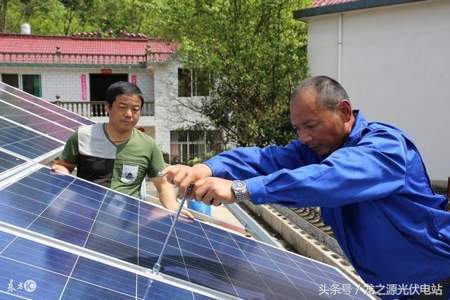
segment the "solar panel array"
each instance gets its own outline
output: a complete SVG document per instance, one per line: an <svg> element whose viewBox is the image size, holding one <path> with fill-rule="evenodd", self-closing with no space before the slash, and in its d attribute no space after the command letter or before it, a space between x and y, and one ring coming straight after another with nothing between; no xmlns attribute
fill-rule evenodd
<svg viewBox="0 0 450 300"><path fill-rule="evenodd" d="M319 293L321 285L355 285L335 268L259 242L196 220L180 219L164 255L160 274L154 274L150 271L157 259L174 217L173 212L71 176L54 173L47 167L35 165L30 169L26 169L0 182L0 298L21 296L26 298L59 299L76 299L90 297L102 299L201 299L210 297L219 298L268 299L327 299L331 297ZM0 93L0 147L8 150L0 151L0 175L15 167L19 167L28 159L32 159L59 147L64 138L72 133L78 120L58 122L68 116L55 109L57 117L48 112L49 107L42 108L36 105L40 100L31 100L10 88L6 93ZM361 292L350 297L354 299L368 299ZM348 295L333 295L333 299L349 299ZM102 260L89 257L93 253L108 259ZM8 138L13 131L18 138L14 141ZM68 249L58 248L59 243ZM46 145L42 148L36 147L42 143ZM148 269L144 274L140 271Z"/></svg>
<svg viewBox="0 0 450 300"><path fill-rule="evenodd" d="M4 172L11 169L16 167L26 162L25 161L25 160L19 158L0 150L0 175Z"/></svg>
<svg viewBox="0 0 450 300"><path fill-rule="evenodd" d="M209 299L209 298L181 288L147 278L134 273L122 270L46 245L5 233L0 232L0 298L23 299L84 299L88 298L95 299L163 299L169 297L173 299Z"/></svg>
<svg viewBox="0 0 450 300"><path fill-rule="evenodd" d="M44 135L48 135L61 141L65 141L74 131L74 130L68 128L57 124L49 120L28 112L24 110L0 100L0 110L3 117L7 119L18 123L25 126L33 129L39 132Z"/></svg>
<svg viewBox="0 0 450 300"><path fill-rule="evenodd" d="M16 153L27 158L33 159L46 154L53 150L63 146L63 143L59 141L40 134L20 126L0 117L0 147Z"/></svg>
<svg viewBox="0 0 450 300"><path fill-rule="evenodd" d="M45 119L50 120L58 124L71 129L75 129L79 127L80 123L72 120L63 115L59 115L54 112L36 104L32 102L27 101L8 93L8 92L4 91L1 98L4 102L22 109L29 113L32 113Z"/></svg>
<svg viewBox="0 0 450 300"><path fill-rule="evenodd" d="M57 114L65 116L70 120L74 120L82 124L88 125L95 123L91 121L72 112L66 110L39 98L33 95L27 93L21 90L8 85L0 81L0 94L8 93L14 95L16 99L22 99L35 104L39 106L47 109Z"/></svg>
<svg viewBox="0 0 450 300"><path fill-rule="evenodd" d="M50 103L0 82L0 149L8 150L23 159L35 159L39 160L61 149L69 136L81 125L93 124L93 122Z"/></svg>

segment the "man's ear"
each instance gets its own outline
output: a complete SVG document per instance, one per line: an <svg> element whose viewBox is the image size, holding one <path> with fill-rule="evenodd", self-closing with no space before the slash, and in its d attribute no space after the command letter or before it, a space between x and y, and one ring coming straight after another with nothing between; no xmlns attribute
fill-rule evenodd
<svg viewBox="0 0 450 300"><path fill-rule="evenodd" d="M340 101L337 107L337 109L342 118L343 118L344 122L346 122L350 121L351 118L353 113L352 110L351 103L346 99L344 99Z"/></svg>
<svg viewBox="0 0 450 300"><path fill-rule="evenodd" d="M110 109L111 108L108 102L107 104L106 102L105 106L105 110L107 114L108 115L109 115Z"/></svg>

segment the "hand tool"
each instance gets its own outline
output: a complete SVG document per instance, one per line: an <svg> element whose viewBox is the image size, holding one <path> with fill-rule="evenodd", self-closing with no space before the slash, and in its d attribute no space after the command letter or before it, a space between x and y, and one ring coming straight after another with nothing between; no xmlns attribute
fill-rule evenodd
<svg viewBox="0 0 450 300"><path fill-rule="evenodd" d="M193 188L193 184L191 184L186 190L183 197L173 222L170 228L167 236L159 256L157 261L154 265L152 271L155 275L159 274L159 273L161 266L161 261L169 240L178 220L180 214L186 200L188 196L191 192ZM160 176L164 176L164 174L157 174Z"/></svg>

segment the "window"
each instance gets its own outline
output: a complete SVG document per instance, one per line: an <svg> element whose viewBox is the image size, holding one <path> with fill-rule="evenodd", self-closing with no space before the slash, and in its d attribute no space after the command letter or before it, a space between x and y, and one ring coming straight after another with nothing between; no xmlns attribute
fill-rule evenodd
<svg viewBox="0 0 450 300"><path fill-rule="evenodd" d="M14 87L19 88L19 78L18 74L2 74L2 78L1 76L2 82L3 82Z"/></svg>
<svg viewBox="0 0 450 300"><path fill-rule="evenodd" d="M209 96L209 90L211 82L211 75L205 72L200 69L188 69L178 68L178 96L181 97L204 96Z"/></svg>
<svg viewBox="0 0 450 300"><path fill-rule="evenodd" d="M2 74L1 78L3 82L7 84L15 87L20 88L26 92L38 97L42 97L41 82L41 76L37 74Z"/></svg>
<svg viewBox="0 0 450 300"><path fill-rule="evenodd" d="M22 77L22 82L23 86L22 89L26 92L34 95L38 97L41 97L42 93L41 92L41 80L40 75L33 75L23 74Z"/></svg>
<svg viewBox="0 0 450 300"><path fill-rule="evenodd" d="M186 69L178 69L178 96L181 97L190 97L192 88L191 85L191 74L190 70Z"/></svg>
<svg viewBox="0 0 450 300"><path fill-rule="evenodd" d="M210 82L211 84L210 76L209 74L203 71L199 70L194 70L193 76L195 80L194 81L194 96L209 96Z"/></svg>
<svg viewBox="0 0 450 300"><path fill-rule="evenodd" d="M216 130L201 131L199 130L178 130L174 131L171 131L171 163L185 163L196 158L203 160L208 153L212 152L216 153L221 151L223 148L221 140L220 132Z"/></svg>

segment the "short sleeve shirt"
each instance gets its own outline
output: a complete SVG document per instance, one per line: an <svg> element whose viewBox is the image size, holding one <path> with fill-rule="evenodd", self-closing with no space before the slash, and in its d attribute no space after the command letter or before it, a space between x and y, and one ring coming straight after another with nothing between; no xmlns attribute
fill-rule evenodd
<svg viewBox="0 0 450 300"><path fill-rule="evenodd" d="M164 168L164 162L162 154L156 142L150 137L134 128L129 140L122 144L116 145L109 140L105 130L105 124L95 124L80 127L68 140L62 153L61 159L77 166L77 176L84 179L91 181L135 197L139 196L140 188L145 176L154 177Z"/></svg>

